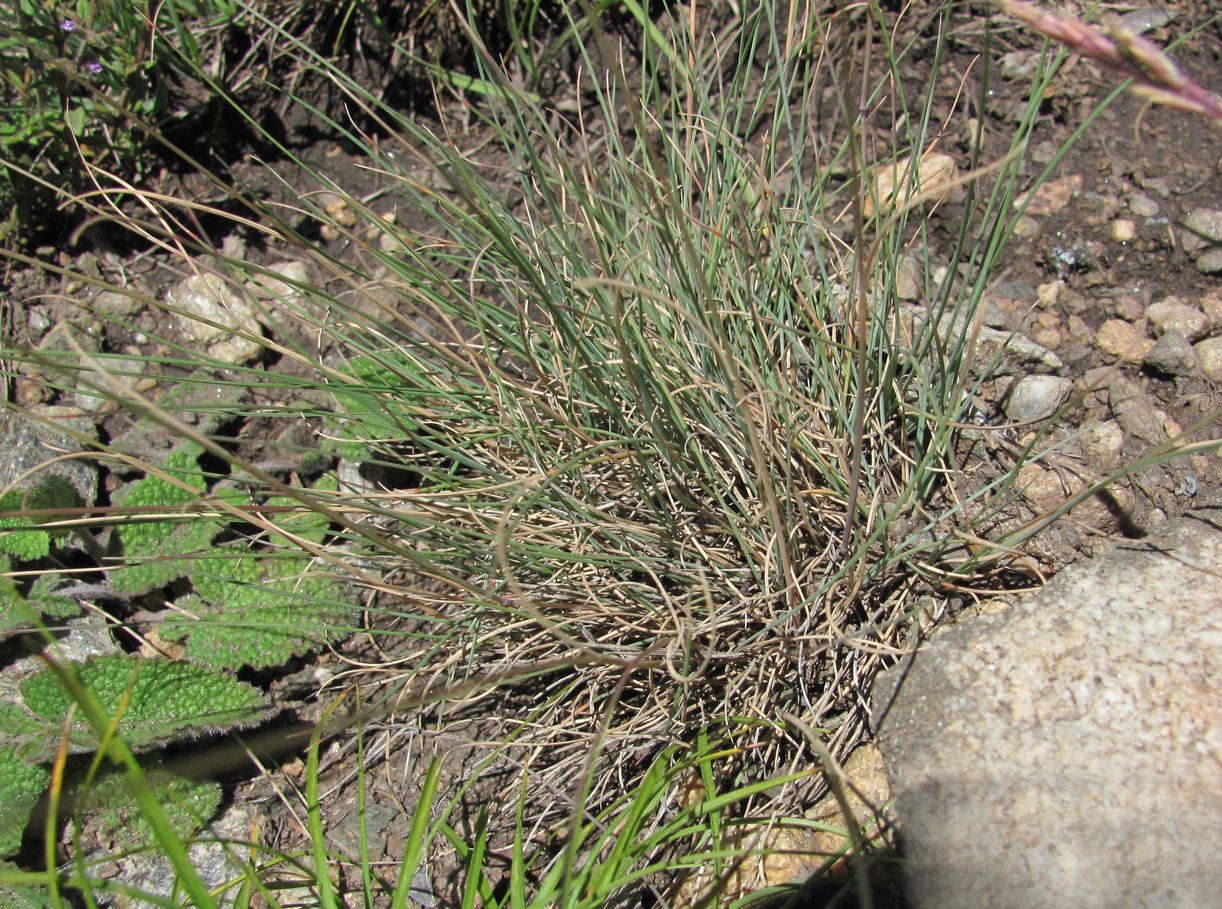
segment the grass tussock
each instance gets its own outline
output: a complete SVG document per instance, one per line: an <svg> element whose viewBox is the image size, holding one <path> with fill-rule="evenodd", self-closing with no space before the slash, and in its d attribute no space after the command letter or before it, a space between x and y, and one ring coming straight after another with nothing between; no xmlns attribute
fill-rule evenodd
<svg viewBox="0 0 1222 909"><path fill-rule="evenodd" d="M811 763L802 734L781 716L799 716L842 756L862 738L868 680L909 635L916 596L934 587L946 546L887 537L893 519L933 501L967 400L969 338L900 333L894 283L899 257L913 241L909 216L923 201L914 171L900 204L872 199L866 172L936 146L931 97L907 100L888 86L906 51L863 12L788 20L779 10L763 9L712 33L698 16L649 19L632 43L596 28L587 33L574 90L587 103L578 114L551 109L485 57L474 146L448 122L432 130L396 115L334 72L367 129L336 123L380 176L395 219L347 196L359 223L344 227L303 196L302 211L336 228L361 254L317 262L347 289L293 312L337 352L324 379L338 402L332 432L349 451L411 471L410 487L362 497L388 535L417 551L402 594L430 619L430 642L403 659L417 687L461 691L446 707L447 716L489 718L541 786L598 806L637 786L653 754L711 730L731 748L717 785L734 789ZM961 239L959 266L986 275L1004 238L1020 137ZM531 684L536 699L516 716L500 714L500 689L468 686L469 678L533 674L532 667L567 667ZM933 310L970 326L977 297L953 276L934 288ZM882 107L907 115L885 150L863 140L857 111ZM767 814L794 808L821 785L812 777L742 809ZM832 61L868 59L867 46L893 67L865 72ZM342 191L319 173L320 190Z"/></svg>

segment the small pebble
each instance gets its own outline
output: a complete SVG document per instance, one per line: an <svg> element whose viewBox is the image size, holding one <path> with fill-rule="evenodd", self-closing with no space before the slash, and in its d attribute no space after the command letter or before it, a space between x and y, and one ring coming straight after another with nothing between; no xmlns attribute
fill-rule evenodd
<svg viewBox="0 0 1222 909"><path fill-rule="evenodd" d="M1060 280L1055 280L1038 286L1036 293L1036 297L1039 307L1046 309L1050 308L1056 305L1065 286L1064 282Z"/></svg>
<svg viewBox="0 0 1222 909"><path fill-rule="evenodd" d="M1215 337L1198 342L1193 348L1202 374L1211 381L1222 382L1222 337Z"/></svg>
<svg viewBox="0 0 1222 909"><path fill-rule="evenodd" d="M1111 319L1104 323L1096 334L1095 343L1103 352L1128 362L1140 363L1155 343L1152 339L1141 336L1130 322L1117 319Z"/></svg>
<svg viewBox="0 0 1222 909"><path fill-rule="evenodd" d="M1118 461L1124 445L1124 435L1118 423L1113 420L1090 423L1083 428L1080 436L1079 443L1087 462L1094 468L1102 472L1108 471L1115 466Z"/></svg>
<svg viewBox="0 0 1222 909"><path fill-rule="evenodd" d="M1209 318L1199 309L1185 303L1178 297L1170 296L1148 306L1144 314L1155 336L1170 331L1176 331L1191 341L1199 340L1208 332Z"/></svg>
<svg viewBox="0 0 1222 909"><path fill-rule="evenodd" d="M1003 405L1006 416L1011 420L1021 423L1035 422L1052 416L1067 400L1073 389L1073 381L1065 377L1041 375L1032 375L1020 378L1012 386Z"/></svg>
<svg viewBox="0 0 1222 909"><path fill-rule="evenodd" d="M1115 219L1111 225L1111 236L1114 241L1120 243L1126 243L1132 241L1136 235L1136 225L1134 221L1127 219Z"/></svg>
<svg viewBox="0 0 1222 909"><path fill-rule="evenodd" d="M1016 208L1022 208L1025 203L1025 213L1031 215L1049 215L1063 210L1074 196L1082 191L1085 179L1079 174L1072 174L1061 178L1045 182L1026 195L1019 197L1015 202Z"/></svg>
<svg viewBox="0 0 1222 909"><path fill-rule="evenodd" d="M354 227L358 222L358 215L348 204L347 200L340 198L332 201L324 207L325 213L337 224L346 228Z"/></svg>
<svg viewBox="0 0 1222 909"><path fill-rule="evenodd" d="M1216 328L1222 327L1222 289L1215 289L1208 292L1200 300L1201 309L1205 314L1211 327Z"/></svg>
<svg viewBox="0 0 1222 909"><path fill-rule="evenodd" d="M1222 272L1222 247L1213 247L1200 255L1196 260L1196 266L1198 270L1204 274L1214 274Z"/></svg>
<svg viewBox="0 0 1222 909"><path fill-rule="evenodd" d="M1112 309L1116 317L1134 323L1140 321L1145 315L1145 306L1141 300L1134 296L1128 295L1123 295L1115 298Z"/></svg>
<svg viewBox="0 0 1222 909"><path fill-rule="evenodd" d="M1014 223L1013 232L1014 237L1018 239L1032 239L1038 236L1041 230L1041 224L1037 219L1028 214L1024 214Z"/></svg>
<svg viewBox="0 0 1222 909"><path fill-rule="evenodd" d="M1143 391L1139 383L1119 375L1108 387L1108 405L1125 434L1151 444L1160 444L1168 439L1165 427L1168 419L1167 414L1158 407L1156 401Z"/></svg>
<svg viewBox="0 0 1222 909"><path fill-rule="evenodd" d="M1144 364L1162 374L1174 376L1188 376L1195 373L1197 366L1196 355L1190 342L1181 332L1172 329L1165 332L1145 355Z"/></svg>
<svg viewBox="0 0 1222 909"><path fill-rule="evenodd" d="M1151 218L1156 216L1160 210L1157 201L1143 194L1137 193L1132 196L1129 201L1129 209L1135 215L1145 218Z"/></svg>
<svg viewBox="0 0 1222 909"><path fill-rule="evenodd" d="M1217 243L1222 241L1222 210L1217 209L1197 208L1184 219L1184 225L1187 229L1209 241Z"/></svg>

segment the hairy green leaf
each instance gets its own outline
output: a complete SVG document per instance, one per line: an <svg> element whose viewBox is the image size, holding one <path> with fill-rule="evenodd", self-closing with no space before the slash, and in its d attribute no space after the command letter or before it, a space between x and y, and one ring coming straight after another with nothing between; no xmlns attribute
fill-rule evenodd
<svg viewBox="0 0 1222 909"><path fill-rule="evenodd" d="M23 491L14 488L0 498L0 553L7 553L19 559L28 561L46 557L50 551L50 535L44 530L30 529L35 522L26 517L10 516L3 516L4 512L22 511L25 506Z"/></svg>
<svg viewBox="0 0 1222 909"><path fill-rule="evenodd" d="M69 479L62 474L51 472L44 472L39 474L30 486L24 492L24 506L28 509L64 509L77 508L82 504L80 495Z"/></svg>
<svg viewBox="0 0 1222 909"><path fill-rule="evenodd" d="M309 559L245 555L224 560L214 559L199 567L193 578L197 595L179 601L180 614L192 614L192 619L169 619L160 632L167 640L186 640L188 658L218 668L278 666L297 656L324 645L348 632L355 607L336 581L313 571Z"/></svg>
<svg viewBox="0 0 1222 909"><path fill-rule="evenodd" d="M262 693L252 686L201 666L141 658L124 653L92 659L77 667L83 684L92 690L105 710L113 715L123 710L118 730L133 748L146 747L209 732L253 725L265 717L268 705ZM21 695L32 712L52 722L62 722L73 700L54 672L48 669L21 684ZM78 720L76 729L82 740L96 747L97 741L94 732Z"/></svg>
<svg viewBox="0 0 1222 909"><path fill-rule="evenodd" d="M78 614L81 608L76 599L55 595L55 587L61 580L57 575L49 574L38 577L32 586L28 597L22 594L13 578L7 573L11 571L11 564L8 556L0 552L0 632L24 625L31 625L39 615L63 618Z"/></svg>
<svg viewBox="0 0 1222 909"><path fill-rule="evenodd" d="M140 520L122 525L118 531L124 558L124 568L111 572L112 585L123 592L137 594L160 588L189 573L192 566L190 555L206 551L221 530L220 523L204 517L168 517L163 520ZM183 508L198 500L207 488L196 459L203 449L191 444L177 449L168 456L161 470L175 481L152 474L115 493L114 502L126 508L148 510L149 514Z"/></svg>
<svg viewBox="0 0 1222 909"><path fill-rule="evenodd" d="M111 842L119 849L138 849L151 845L155 838L130 791L126 775L119 769L106 770L88 785L77 802L77 824L89 832L88 838ZM211 819L220 805L223 793L220 784L211 780L198 780L180 776L160 767L146 769L146 779L155 791L175 830L182 837L188 837Z"/></svg>
<svg viewBox="0 0 1222 909"><path fill-rule="evenodd" d="M35 763L52 760L61 736L61 728L31 714L18 704L0 701L0 747L10 748L24 760Z"/></svg>
<svg viewBox="0 0 1222 909"><path fill-rule="evenodd" d="M9 855L19 848L29 812L47 785L49 774L41 765L29 762L14 747L0 746L0 855Z"/></svg>

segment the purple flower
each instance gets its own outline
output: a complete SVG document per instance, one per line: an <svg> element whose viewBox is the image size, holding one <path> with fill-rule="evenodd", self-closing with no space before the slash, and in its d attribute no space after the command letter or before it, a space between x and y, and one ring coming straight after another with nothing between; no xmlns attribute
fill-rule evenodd
<svg viewBox="0 0 1222 909"><path fill-rule="evenodd" d="M77 27L75 21L69 18L65 18L60 22L59 27L66 32L74 32Z"/></svg>
<svg viewBox="0 0 1222 909"><path fill-rule="evenodd" d="M102 72L103 68L101 64L95 61L86 62L85 68L91 73L96 75Z"/></svg>

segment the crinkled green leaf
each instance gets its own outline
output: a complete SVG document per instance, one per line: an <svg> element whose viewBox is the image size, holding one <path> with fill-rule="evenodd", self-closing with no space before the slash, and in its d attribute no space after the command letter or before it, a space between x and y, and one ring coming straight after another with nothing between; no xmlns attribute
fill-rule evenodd
<svg viewBox="0 0 1222 909"><path fill-rule="evenodd" d="M49 774L41 765L32 763L24 758L15 748L0 746L0 855L8 855L20 848L22 836L30 812L47 785Z"/></svg>
<svg viewBox="0 0 1222 909"><path fill-rule="evenodd" d="M44 471L38 475L25 491L24 504L27 509L67 509L78 508L82 504L80 495L69 479L64 475L50 471Z"/></svg>
<svg viewBox="0 0 1222 909"><path fill-rule="evenodd" d="M56 574L44 574L35 579L27 598L28 605L44 616L59 618L67 618L81 613L81 605L76 599L59 595L55 592L64 582L65 578Z"/></svg>
<svg viewBox="0 0 1222 909"><path fill-rule="evenodd" d="M36 763L53 759L62 733L59 727L33 715L20 705L5 701L0 703L0 747L11 748L24 759Z"/></svg>
<svg viewBox="0 0 1222 909"><path fill-rule="evenodd" d="M223 527L218 521L205 517L192 517L185 519L137 520L121 525L118 533L124 559L123 567L111 572L111 581L115 588L126 593L139 594L163 587L192 571L192 555L207 551ZM170 453L161 469L186 487L152 474L116 492L114 502L128 509L149 509L151 515L160 510L184 507L198 500L206 488L206 482L199 470L197 459L202 449L195 445L186 445Z"/></svg>
<svg viewBox="0 0 1222 909"><path fill-rule="evenodd" d="M28 597L22 594L13 578L7 573L11 571L11 564L8 555L0 554L0 633L16 627L31 625L39 615L61 618L74 616L81 611L80 604L72 598L57 596L54 591L62 579L53 574L42 575L35 580Z"/></svg>
<svg viewBox="0 0 1222 909"><path fill-rule="evenodd" d="M11 563L8 555L0 553L0 633L29 621L32 617L32 612L28 607L14 580L10 575Z"/></svg>
<svg viewBox="0 0 1222 909"><path fill-rule="evenodd" d="M245 555L228 559L214 559L194 573L193 580L197 596L179 600L179 615L190 614L193 618L170 618L160 630L166 640L185 640L188 658L217 668L266 667L278 665L348 634L356 608L337 582L318 571L308 559Z"/></svg>
<svg viewBox="0 0 1222 909"><path fill-rule="evenodd" d="M299 501L287 496L269 498L266 504L270 506L291 507L298 510L280 515L274 515L272 519L276 526L295 536L314 544L320 544L330 531L331 527L329 519L325 516L303 507Z"/></svg>
<svg viewBox="0 0 1222 909"><path fill-rule="evenodd" d="M21 490L13 489L0 498L0 553L7 553L19 559L29 561L45 557L50 553L50 534L43 530L31 529L35 522L28 517L4 516L3 513L22 511L25 507L24 497Z"/></svg>
<svg viewBox="0 0 1222 909"><path fill-rule="evenodd" d="M11 490L0 499L0 513L27 510L48 510L77 508L82 504L80 494L67 477L53 471L43 471L21 488ZM0 517L0 552L6 552L24 560L32 560L44 557L50 553L52 537L50 532L39 529L29 529L42 522L31 517Z"/></svg>
<svg viewBox="0 0 1222 909"><path fill-rule="evenodd" d="M118 849L138 849L153 845L156 838L133 797L125 773L113 768L103 772L82 791L76 805L76 820L78 825L88 831L87 838L111 843ZM221 785L213 780L196 780L176 775L161 767L144 770L146 779L155 792L171 824L180 837L189 837L214 816L222 800Z"/></svg>
<svg viewBox="0 0 1222 909"><path fill-rule="evenodd" d="M120 735L135 749L211 732L252 725L265 717L268 708L263 694L252 686L202 666L142 658L127 654L115 654L92 659L78 666L80 678L113 717L127 701L119 726ZM53 671L46 670L22 683L20 691L27 707L37 715L57 724L64 718L73 699ZM81 739L96 747L96 734L78 718L75 728Z"/></svg>

